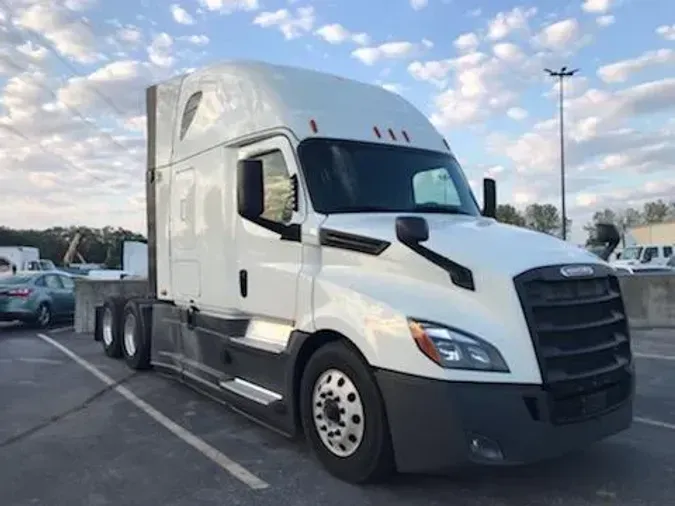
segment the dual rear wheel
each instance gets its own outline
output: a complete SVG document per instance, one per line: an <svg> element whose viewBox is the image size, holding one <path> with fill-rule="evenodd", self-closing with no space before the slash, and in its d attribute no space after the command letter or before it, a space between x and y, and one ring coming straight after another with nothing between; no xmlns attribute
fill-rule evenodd
<svg viewBox="0 0 675 506"><path fill-rule="evenodd" d="M126 301L120 298L110 298L105 301L102 311L101 332L102 342L105 354L113 358L123 358L132 369L142 370L150 368L150 340L144 320L143 306L140 301L133 299Z"/></svg>

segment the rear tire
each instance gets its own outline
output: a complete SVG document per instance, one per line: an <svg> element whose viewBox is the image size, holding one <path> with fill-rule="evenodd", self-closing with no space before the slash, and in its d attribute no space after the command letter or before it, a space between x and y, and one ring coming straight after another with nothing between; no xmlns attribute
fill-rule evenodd
<svg viewBox="0 0 675 506"><path fill-rule="evenodd" d="M35 315L34 319L31 323L37 328L41 329L45 329L49 328L52 323L53 319L53 315L50 307L48 303L44 302L39 305Z"/></svg>
<svg viewBox="0 0 675 506"><path fill-rule="evenodd" d="M127 364L131 369L138 370L145 370L150 368L150 340L145 323L141 304L135 300L131 300L124 306L122 321L122 350L123 356Z"/></svg>
<svg viewBox="0 0 675 506"><path fill-rule="evenodd" d="M391 440L385 409L379 390L369 367L359 355L342 341L328 343L317 350L309 360L302 376L300 396L300 411L304 432L316 457L331 474L349 483L364 483L384 480L395 470Z"/></svg>
<svg viewBox="0 0 675 506"><path fill-rule="evenodd" d="M120 297L111 297L105 300L101 314L102 321L101 326L102 345L106 355L112 358L122 358L122 316L125 300Z"/></svg>

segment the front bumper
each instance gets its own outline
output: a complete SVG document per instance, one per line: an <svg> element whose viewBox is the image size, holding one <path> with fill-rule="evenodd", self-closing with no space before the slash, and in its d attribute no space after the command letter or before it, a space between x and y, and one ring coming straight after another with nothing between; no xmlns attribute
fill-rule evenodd
<svg viewBox="0 0 675 506"><path fill-rule="evenodd" d="M386 408L397 468L401 472L437 472L470 464L508 465L527 464L556 457L586 446L631 427L633 411L634 377L631 373L626 379L628 392L623 401L598 415L570 423L556 424L551 421L551 397L540 385L488 384L446 382L379 370L376 375Z"/></svg>

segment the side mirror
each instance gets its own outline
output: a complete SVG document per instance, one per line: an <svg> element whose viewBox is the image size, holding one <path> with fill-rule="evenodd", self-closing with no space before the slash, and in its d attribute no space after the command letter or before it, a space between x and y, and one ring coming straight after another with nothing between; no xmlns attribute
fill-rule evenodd
<svg viewBox="0 0 675 506"><path fill-rule="evenodd" d="M264 210L264 192L263 169L261 160L240 160L237 165L237 203L239 216L251 220L260 217Z"/></svg>
<svg viewBox="0 0 675 506"><path fill-rule="evenodd" d="M423 217L411 216L397 217L395 224L396 228L396 237L404 244L414 244L427 241L429 238L429 230L427 221Z"/></svg>
<svg viewBox="0 0 675 506"><path fill-rule="evenodd" d="M483 208L482 215L486 217L495 218L496 216L496 209L497 205L496 198L496 180L489 178L484 178L483 183L483 199L484 203Z"/></svg>
<svg viewBox="0 0 675 506"><path fill-rule="evenodd" d="M597 243L605 244L605 249L601 252L600 257L604 260L608 260L613 251L615 250L621 239L620 234L616 226L610 223L598 223L596 227L595 239Z"/></svg>

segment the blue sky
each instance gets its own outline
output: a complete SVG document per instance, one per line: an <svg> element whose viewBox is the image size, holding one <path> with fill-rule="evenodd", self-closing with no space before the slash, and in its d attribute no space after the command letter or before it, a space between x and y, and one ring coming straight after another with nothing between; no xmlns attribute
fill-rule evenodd
<svg viewBox="0 0 675 506"><path fill-rule="evenodd" d="M14 131L3 135L0 165L0 204L24 211L11 224L15 226L47 226L70 219L94 225L113 224L143 228L142 170L144 161L143 124L143 89L152 82L221 59L250 58L315 68L383 86L404 96L427 114L447 138L477 189L484 174L498 178L500 200L521 208L533 202L559 203L557 92L542 68L566 65L582 69L567 85L566 99L569 212L574 221L574 240L582 241L581 227L597 208L640 206L647 200L672 197L675 184L675 125L671 116L675 101L675 8L661 0L486 1L425 0L290 0L66 0L58 5L40 0L8 0L1 21L0 43L10 62L4 61L1 121ZM78 188L77 200L68 194Z"/></svg>

